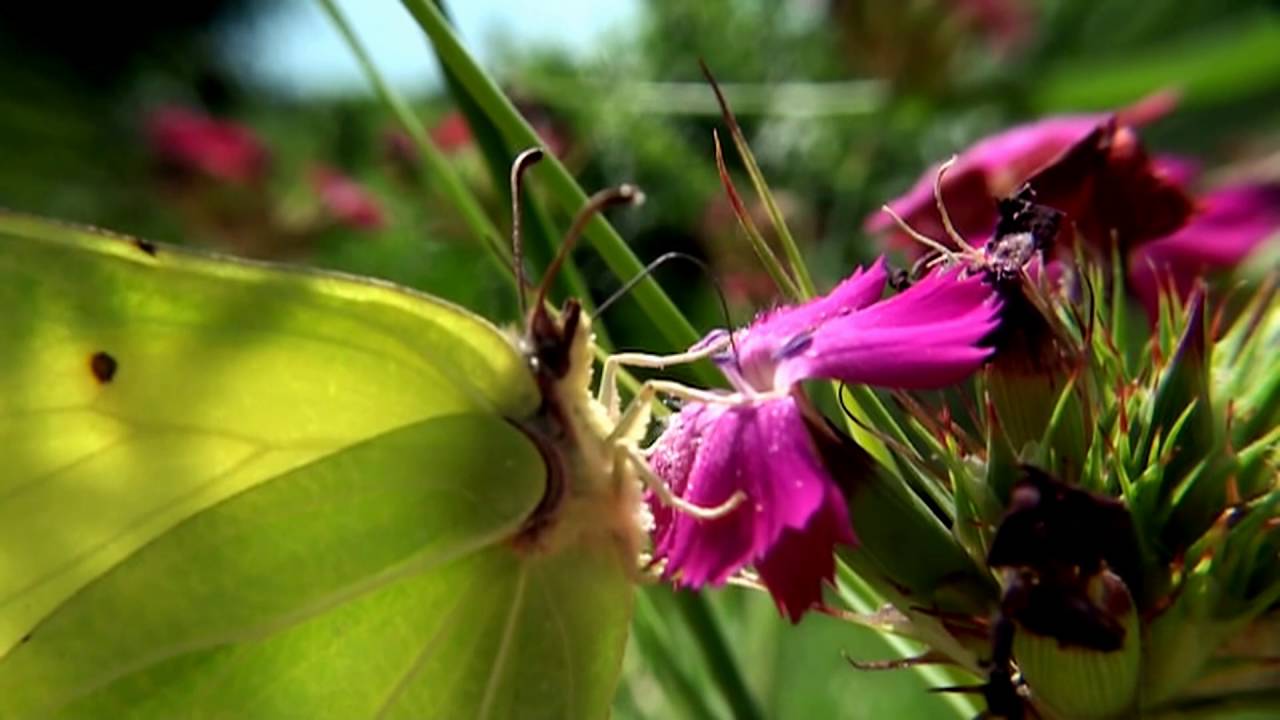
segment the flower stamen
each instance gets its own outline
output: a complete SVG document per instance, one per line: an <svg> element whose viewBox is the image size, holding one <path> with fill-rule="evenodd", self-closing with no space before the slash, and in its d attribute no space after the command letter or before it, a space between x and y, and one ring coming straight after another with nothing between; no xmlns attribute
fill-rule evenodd
<svg viewBox="0 0 1280 720"><path fill-rule="evenodd" d="M888 205L882 205L881 209L892 218L901 230L914 240L941 254L940 257L953 261L957 256L956 252L937 241L921 233L913 228Z"/></svg>
<svg viewBox="0 0 1280 720"><path fill-rule="evenodd" d="M940 166L935 178L934 187L934 199L947 235L956 243L959 248L972 255L979 255L978 251L965 240L956 229L949 214L942 196L942 184L945 174L958 160L958 156L954 155Z"/></svg>

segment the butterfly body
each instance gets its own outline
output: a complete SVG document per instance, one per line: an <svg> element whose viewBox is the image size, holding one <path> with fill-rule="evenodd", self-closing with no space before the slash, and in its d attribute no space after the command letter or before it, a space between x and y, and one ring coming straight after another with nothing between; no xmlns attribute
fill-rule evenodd
<svg viewBox="0 0 1280 720"><path fill-rule="evenodd" d="M647 411L630 427L619 430L618 413L609 409L589 392L595 363L590 325L578 303L569 301L556 320L542 307L532 313L527 336L520 342L541 392L542 404L534 419L522 424L547 459L549 470L548 491L518 537L518 544L543 552L554 552L558 546L598 534L617 550L622 563L634 566L645 539L645 507L641 495L642 485L626 448L638 446L647 426Z"/></svg>

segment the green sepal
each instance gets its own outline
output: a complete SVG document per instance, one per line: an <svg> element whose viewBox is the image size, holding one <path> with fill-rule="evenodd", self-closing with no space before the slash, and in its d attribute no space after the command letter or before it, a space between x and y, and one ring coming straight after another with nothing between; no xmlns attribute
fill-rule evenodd
<svg viewBox="0 0 1280 720"><path fill-rule="evenodd" d="M1204 458L1213 456L1221 440L1215 423L1209 388L1208 361L1209 346L1204 292L1202 288L1193 295L1186 313L1185 330L1151 397L1143 426L1134 449L1133 459L1146 467L1153 463L1151 454L1160 444L1161 436L1168 437L1178 427L1176 444L1161 451L1155 461L1163 466L1163 479L1159 494L1161 502L1171 502L1176 490L1182 497L1170 519L1160 530L1160 540L1170 557L1205 531L1225 503L1227 476L1217 473L1203 473L1192 483L1181 487L1181 481L1189 475Z"/></svg>
<svg viewBox="0 0 1280 720"><path fill-rule="evenodd" d="M997 353L984 374L988 395L1000 422L988 430L1003 432L1011 446L1021 453L1030 443L1040 443L1051 457L1037 459L1038 463L1065 477L1079 477L1093 429L1086 421L1085 404L1076 391L1076 379L1084 362L1074 334L1057 315L1055 300L1040 288L1025 282L1002 292L1001 328L996 338Z"/></svg>
<svg viewBox="0 0 1280 720"><path fill-rule="evenodd" d="M892 483L881 478L858 483L861 487L850 504L852 524L857 528L859 544L856 548L840 548L838 552L841 558L857 566L874 568L878 577L898 587L913 604L957 613L983 615L990 607L990 599L995 597L990 584L976 569L966 553L941 523L920 522L919 508L908 508L919 501L911 496L904 504L902 495L890 490Z"/></svg>
<svg viewBox="0 0 1280 720"><path fill-rule="evenodd" d="M1032 633L1020 626L1014 638L1014 655L1023 678L1031 689L1033 701L1048 717L1075 720L1103 720L1132 717L1137 704L1142 662L1142 643L1140 623L1133 599L1118 576L1105 570L1089 582L1088 592L1093 602L1120 622L1125 632L1123 643L1119 650L1105 651L1061 643L1057 639Z"/></svg>
<svg viewBox="0 0 1280 720"><path fill-rule="evenodd" d="M1280 599L1280 533L1275 524L1280 511L1280 491L1273 492L1245 508L1227 510L1187 551L1188 568L1181 584L1175 589L1173 604L1148 624L1148 650L1143 679L1152 703L1167 700L1206 671L1206 667L1223 643L1240 634Z"/></svg>
<svg viewBox="0 0 1280 720"><path fill-rule="evenodd" d="M850 520L859 540L856 547L840 547L838 554L865 578L878 584L888 583L913 604L953 613L986 615L996 597L994 584L975 564L951 532L951 528L894 474L879 464L858 444L827 425L815 428L811 422L811 432L829 471L843 492L848 504Z"/></svg>

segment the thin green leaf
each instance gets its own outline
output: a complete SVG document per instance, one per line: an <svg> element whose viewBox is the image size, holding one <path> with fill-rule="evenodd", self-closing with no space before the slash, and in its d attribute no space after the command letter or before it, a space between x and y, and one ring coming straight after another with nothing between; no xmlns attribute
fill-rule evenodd
<svg viewBox="0 0 1280 720"><path fill-rule="evenodd" d="M1280 26L1273 13L1262 11L1259 15L1234 21L1230 25L1208 28L1202 33L1184 41L1164 44L1143 53L1128 53L1121 59L1113 57L1089 58L1053 69L1037 83L1032 102L1038 112L1047 113L1120 107L1158 88L1173 87L1179 89L1183 104L1191 107L1221 104L1276 87L1280 72Z"/></svg>
<svg viewBox="0 0 1280 720"><path fill-rule="evenodd" d="M745 167L758 195L764 203L789 264L795 283L803 292L806 298L816 294L816 289L798 246L787 225L783 215L728 103L707 66L700 62L700 67L714 92L725 122Z"/></svg>
<svg viewBox="0 0 1280 720"><path fill-rule="evenodd" d="M674 595L675 604L686 626L698 641L698 647L704 656L705 666L731 708L734 717L740 720L761 720L764 716L748 687L729 648L724 632L705 596L686 592L679 592Z"/></svg>
<svg viewBox="0 0 1280 720"><path fill-rule="evenodd" d="M775 254L759 231L735 187L724 161L723 154L718 132L713 129L713 139L715 150L715 158L721 181L733 211L751 246L757 257L783 295L794 301L804 300L804 295L782 266Z"/></svg>
<svg viewBox="0 0 1280 720"><path fill-rule="evenodd" d="M494 123L509 144L526 147L540 144L540 139L496 84L464 48L443 15L431 0L402 0L403 4L423 29L445 64ZM656 282L646 277L634 287L635 299L644 309L658 331L675 347L688 347L697 341L700 335ZM608 222L598 216L587 225L586 236L617 278L624 281L640 274L644 266ZM557 157L547 157L532 173L543 178L546 187L565 213L574 213L587 202L587 195ZM709 378L706 369L694 369Z"/></svg>
<svg viewBox="0 0 1280 720"><path fill-rule="evenodd" d="M442 58L437 51L446 85L464 117L476 144L481 150L493 187L500 189L509 204L509 171L512 159L527 148L510 146L503 138L494 123L490 120L449 67L445 66ZM538 279L556 253L560 235L536 192L528 192L523 199L522 225L526 258L534 267L533 278ZM587 284L576 262L571 255L564 260L559 273L551 282L562 291L562 296L577 298L589 316L594 315L594 303ZM595 324L596 343L607 348L611 346L603 324Z"/></svg>
<svg viewBox="0 0 1280 720"><path fill-rule="evenodd" d="M477 241L488 250L503 271L501 275L515 283L511 271L511 249L505 239L506 235L498 230L479 201L456 174L443 154L433 143L407 103L388 84L377 69L367 51L334 0L318 0L353 53L380 101L390 112L413 141L435 182L460 214Z"/></svg>

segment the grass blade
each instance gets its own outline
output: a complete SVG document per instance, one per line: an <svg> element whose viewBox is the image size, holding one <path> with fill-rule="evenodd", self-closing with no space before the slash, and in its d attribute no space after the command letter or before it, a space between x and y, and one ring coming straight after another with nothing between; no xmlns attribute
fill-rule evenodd
<svg viewBox="0 0 1280 720"><path fill-rule="evenodd" d="M412 140L427 168L449 201L458 211L478 242L487 249L503 271L501 275L514 282L511 271L511 253L504 235L491 220L483 206L452 169L444 155L429 138L422 124L406 103L389 85L373 63L367 50L355 34L348 20L333 0L317 0L352 51L380 101L397 120Z"/></svg>
<svg viewBox="0 0 1280 720"><path fill-rule="evenodd" d="M401 0L427 35L445 66L453 73L507 141L514 146L530 146L539 144L538 136L496 84L464 48L442 13L430 0ZM684 348L696 342L700 335L656 282L648 277L635 286L635 298L659 331L672 347ZM613 228L604 220L597 217L586 228L586 237L616 277L624 282L643 271L643 265ZM573 213L587 201L587 195L557 157L548 156L532 173L541 176L544 185L564 212Z"/></svg>
<svg viewBox="0 0 1280 720"><path fill-rule="evenodd" d="M702 71L714 92L725 122L745 167L759 196L764 203L788 261L795 282L803 292L805 297L811 297L816 294L815 287L799 249L774 198L734 115L726 99L707 66L700 61Z"/></svg>

